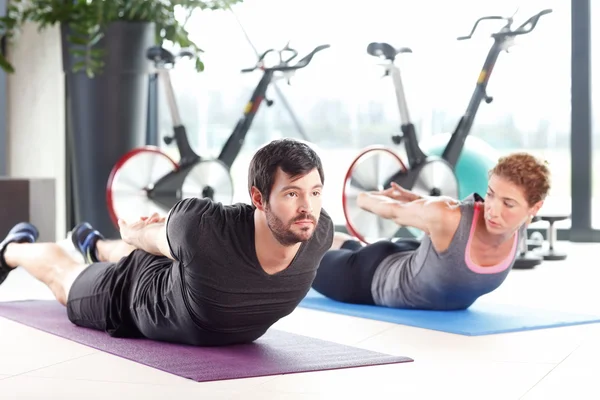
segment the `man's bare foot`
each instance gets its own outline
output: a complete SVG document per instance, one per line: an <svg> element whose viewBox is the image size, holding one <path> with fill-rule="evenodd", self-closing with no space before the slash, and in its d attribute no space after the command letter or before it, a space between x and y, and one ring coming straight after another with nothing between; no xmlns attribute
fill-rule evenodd
<svg viewBox="0 0 600 400"><path fill-rule="evenodd" d="M334 235L333 241L330 249L332 250L336 250L340 249L343 244L347 241L352 240L356 241L358 240L354 237L345 233L339 232L335 232Z"/></svg>

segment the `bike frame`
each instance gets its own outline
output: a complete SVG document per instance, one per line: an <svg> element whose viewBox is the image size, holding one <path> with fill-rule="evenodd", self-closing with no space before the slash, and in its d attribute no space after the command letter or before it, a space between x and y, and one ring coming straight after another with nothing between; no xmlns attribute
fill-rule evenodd
<svg viewBox="0 0 600 400"><path fill-rule="evenodd" d="M185 57L194 57L191 52L184 50L175 55L160 46L152 46L146 50L146 58L154 63L157 75L164 85L167 103L172 120L174 136L166 136L162 139L168 146L174 139L180 156L179 162L175 162L166 154L154 146L148 146L130 151L118 161L111 172L107 189L107 201L114 207L113 188L118 172L128 160L139 154L150 155L159 157L149 160L168 163L160 165L166 169L163 176L136 189L144 192L146 198L165 210L169 210L186 195L183 190L194 191L190 194L213 200L221 191L223 182L208 182L215 172L208 172L205 167L215 167L218 179L227 174L228 179L227 186L223 191L229 197L233 191L233 184L230 170L242 147L246 136L261 105L265 100L268 107L274 103L265 96L269 85L278 79L287 78L289 85L291 76L299 69L306 67L317 52L331 47L327 44L317 46L301 60L292 65L290 63L299 53L287 44L282 50L270 49L263 54L252 68L243 69L242 72L251 72L258 69L262 71L262 76L259 80L241 116L223 147L218 158L203 159L191 148L185 128L182 123L171 79L170 72L176 60ZM271 67L265 67L264 62L265 55L274 51L279 57L279 63ZM187 186L186 181L190 174L198 172L198 178L193 183L191 178ZM148 170L149 178L153 180L152 170ZM285 59L283 54L289 55ZM112 217L116 217L114 211ZM275 73L280 71L281 75Z"/></svg>
<svg viewBox="0 0 600 400"><path fill-rule="evenodd" d="M388 71L390 72L393 82L401 120L401 133L402 131L409 166L418 164L424 161L426 156L419 147L417 139L416 132L414 125L410 119L407 102L401 75L400 68L391 61Z"/></svg>
<svg viewBox="0 0 600 400"><path fill-rule="evenodd" d="M504 36L495 38L494 42L489 50L482 68L477 80L476 85L465 112L461 117L441 157L454 167L464 146L464 142L472 127L480 105L483 100L489 101L486 90L492 71L501 51L505 48L506 41L512 38ZM400 68L392 62L387 67L392 79L401 119L401 129L409 167L420 164L427 157L419 147L415 128L410 118Z"/></svg>
<svg viewBox="0 0 600 400"><path fill-rule="evenodd" d="M175 205L177 201L173 196L182 186L189 172L202 158L193 151L189 143L185 127L182 125L168 69L160 69L159 73L164 83L166 90L166 96L174 127L174 136L178 150L180 154L179 168L161 177L147 192L148 197L160 205L169 209ZM262 102L265 98L267 90L274 76L274 70L264 70L262 76L233 131L227 140L218 158L229 170L238 155L255 116ZM211 193L202 193L206 197L210 197Z"/></svg>
<svg viewBox="0 0 600 400"><path fill-rule="evenodd" d="M172 120L174 133L174 139L180 155L179 165L182 166L193 164L200 160L200 156L194 152L189 143L186 130L184 126L181 122L180 116L170 75L169 69L165 68L160 68L158 71L159 79L162 80L165 91L166 98Z"/></svg>
<svg viewBox="0 0 600 400"><path fill-rule="evenodd" d="M551 8L547 9L531 17L515 30L511 30L513 19L496 16L483 17L476 21L469 36L458 38L460 40L468 39L472 36L480 22L484 20L506 20L507 24L498 32L492 35L494 42L489 50L479 75L472 95L465 112L459 121L452 135L441 156L451 167L455 167L462 151L467 137L472 129L475 117L482 101L490 104L493 99L487 95L486 88L500 53L511 45L517 35L529 33L534 29L541 16L552 12ZM394 136L393 141L397 144L401 143L402 138L405 138L405 147L410 169L426 161L427 157L418 146L414 125L410 120L399 67L395 66L393 59L386 67L392 76L402 122L401 129L403 137Z"/></svg>
<svg viewBox="0 0 600 400"><path fill-rule="evenodd" d="M485 100L489 104L493 99L487 95L486 89L495 65L501 52L506 49L506 42L514 40L509 36L494 37L494 42L489 50L486 58L477 80L475 88L464 114L460 119L449 141L442 154L442 158L448 162L451 166L455 166L463 149L465 141L471 130L481 102Z"/></svg>
<svg viewBox="0 0 600 400"><path fill-rule="evenodd" d="M272 81L274 70L264 70L263 75L252 94L250 99L245 108L242 116L238 121L233 131L227 140L218 157L218 158L229 170L239 154L243 145L245 138L262 103L265 98L267 89Z"/></svg>
<svg viewBox="0 0 600 400"><path fill-rule="evenodd" d="M243 145L246 136L262 102L265 98L267 89L272 81L274 70L264 70L263 75L253 92L251 97L244 110L242 116L238 121L233 131L228 138L218 158L229 170L239 154ZM201 157L193 151L189 143L186 130L181 121L169 72L166 68L159 71L159 77L164 83L166 97L174 127L174 137L180 156L180 161L179 163L181 168L194 164L201 160Z"/></svg>

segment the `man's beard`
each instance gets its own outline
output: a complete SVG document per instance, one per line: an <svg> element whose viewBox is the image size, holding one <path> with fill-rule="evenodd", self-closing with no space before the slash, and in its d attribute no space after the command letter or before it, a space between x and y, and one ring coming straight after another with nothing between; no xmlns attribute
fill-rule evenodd
<svg viewBox="0 0 600 400"><path fill-rule="evenodd" d="M269 206L266 206L265 211L267 219L267 224L277 241L284 246L292 246L300 242L308 241L312 236L316 227L316 221L315 217L309 214L301 214L286 223L272 212ZM306 221L309 220L313 222L314 226L306 226L301 229L301 233L297 233L292 230L293 224L298 221ZM312 233L308 234L307 233L310 229L314 229Z"/></svg>

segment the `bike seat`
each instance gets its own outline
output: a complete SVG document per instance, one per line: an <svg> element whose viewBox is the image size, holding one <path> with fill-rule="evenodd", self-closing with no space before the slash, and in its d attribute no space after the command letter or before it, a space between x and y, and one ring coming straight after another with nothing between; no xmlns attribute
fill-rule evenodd
<svg viewBox="0 0 600 400"><path fill-rule="evenodd" d="M412 53L411 49L407 47L396 48L391 45L387 43L381 42L373 42L368 45L367 50L368 54L376 57L380 57L382 56L387 59L393 61L396 55L402 53Z"/></svg>
<svg viewBox="0 0 600 400"><path fill-rule="evenodd" d="M146 53L146 57L150 60L158 64L174 64L176 59L184 57L193 57L193 53L187 50L182 50L179 54L175 55L161 46L153 46L148 49Z"/></svg>
<svg viewBox="0 0 600 400"><path fill-rule="evenodd" d="M147 49L146 56L149 60L156 62L165 63L165 64L174 63L176 57L170 52L164 48L160 46L153 46Z"/></svg>

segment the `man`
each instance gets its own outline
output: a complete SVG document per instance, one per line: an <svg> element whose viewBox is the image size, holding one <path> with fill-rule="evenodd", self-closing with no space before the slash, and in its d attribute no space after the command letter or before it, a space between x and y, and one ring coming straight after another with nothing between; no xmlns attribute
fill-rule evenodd
<svg viewBox="0 0 600 400"><path fill-rule="evenodd" d="M292 312L310 288L321 258L331 245L333 238L333 223L321 206L324 176L321 160L307 144L289 139L272 141L256 152L249 166L248 184L252 205L238 204L227 206L206 199L190 198L178 202L164 219L155 215L132 222L119 221L122 241L107 241L88 224L80 224L72 232L73 243L89 262L82 266L55 243L34 243L38 236L36 228L26 222L16 225L0 245L0 283L18 265L51 288L58 302L66 306L69 319L76 325L105 331L115 337L144 337L156 340L205 346L251 342L262 336L273 323Z"/></svg>

